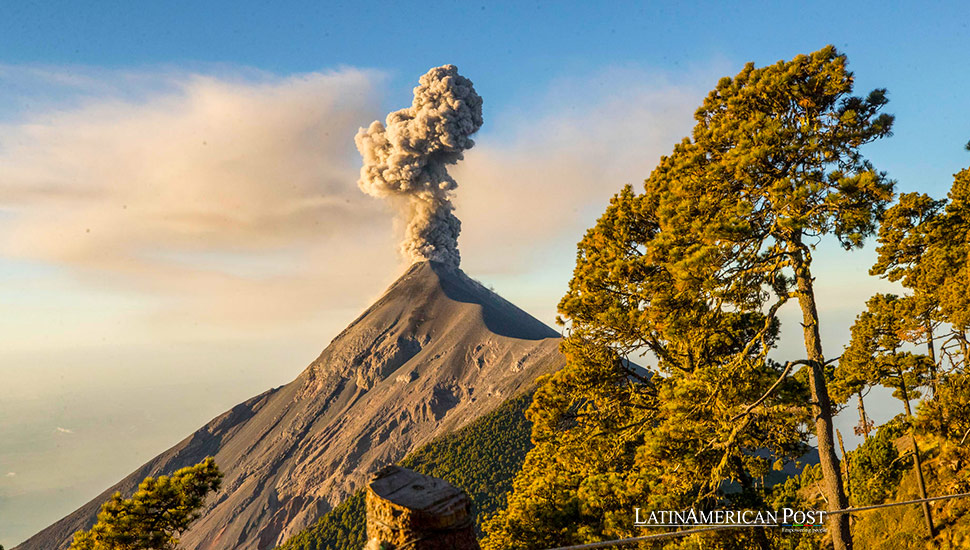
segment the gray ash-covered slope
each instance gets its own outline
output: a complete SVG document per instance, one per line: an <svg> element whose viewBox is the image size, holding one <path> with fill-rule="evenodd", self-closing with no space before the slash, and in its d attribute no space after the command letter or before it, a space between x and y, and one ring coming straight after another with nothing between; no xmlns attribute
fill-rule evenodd
<svg viewBox="0 0 970 550"><path fill-rule="evenodd" d="M92 526L101 503L117 490L129 495L144 477L166 474L211 455L225 474L222 490L208 498L205 513L181 539L187 550L269 549L304 528L365 483L368 475L442 434L458 428L496 408L505 399L533 387L536 376L556 370L563 364L556 332L466 276L459 269L428 261L413 265L380 299L338 336L306 370L290 384L266 392L234 407L68 516L18 546L16 550L50 550L68 547L74 531Z"/></svg>

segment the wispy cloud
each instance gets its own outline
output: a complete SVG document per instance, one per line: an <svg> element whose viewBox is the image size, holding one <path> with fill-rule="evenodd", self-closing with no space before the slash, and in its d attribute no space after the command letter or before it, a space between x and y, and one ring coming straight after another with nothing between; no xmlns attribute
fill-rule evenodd
<svg viewBox="0 0 970 550"><path fill-rule="evenodd" d="M153 298L169 327L175 318L261 326L306 318L325 308L359 306L392 277L400 261L394 252L400 236L385 205L361 193L355 184L361 160L352 141L358 128L381 116L378 74L352 69L279 78L258 74L219 76L174 73L103 75L45 67L29 75L50 85L81 88L84 100L58 103L0 127L0 255L62 266L90 286L135 290ZM611 69L556 82L531 104L497 113L454 173L461 183L456 199L463 229L459 244L468 272L516 274L545 269L536 250L570 249L622 184L641 182L660 157L691 128L691 113L718 71L702 71L681 82L641 70ZM551 294L542 300L553 305L559 297Z"/></svg>
<svg viewBox="0 0 970 550"><path fill-rule="evenodd" d="M16 472L7 472L5 475L5 477L14 477L17 475Z"/></svg>
<svg viewBox="0 0 970 550"><path fill-rule="evenodd" d="M350 69L335 72L257 79L165 74L163 91L128 97L101 86L102 96L65 109L52 109L0 127L0 198L1 254L65 266L89 284L139 290L164 297L183 319L188 306L193 316L228 322L249 318L272 322L301 315L323 303L338 304L359 293L361 285L383 277L396 264L390 220L381 204L361 194L355 186L359 161L352 139L356 130L377 117L377 74ZM65 78L87 89L96 80L74 72ZM56 71L45 69L42 76L49 80ZM119 81L137 80L121 75Z"/></svg>

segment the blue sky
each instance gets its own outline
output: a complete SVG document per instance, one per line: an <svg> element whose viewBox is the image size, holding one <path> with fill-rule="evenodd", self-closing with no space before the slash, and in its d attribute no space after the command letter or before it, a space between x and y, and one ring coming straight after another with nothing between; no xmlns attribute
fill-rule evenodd
<svg viewBox="0 0 970 550"><path fill-rule="evenodd" d="M393 3L117 2L13 2L5 5L0 32L0 374L8 385L0 397L0 541L8 548L69 511L223 410L269 387L288 382L403 269L396 255L393 214L355 189L359 157L352 144L356 129L410 102L410 89L428 68L450 62L472 80L484 101L485 125L456 175L464 270L549 323L570 275L575 244L621 184L638 182L692 125L691 113L720 76L736 74L747 60L762 65L832 44L848 55L859 93L885 86L896 118L895 136L865 149L875 165L899 181L899 190L944 195L955 172L970 164L964 145L970 137L968 50L970 10L966 3L722 2ZM826 352L839 353L852 319L872 292L893 287L864 275L873 258L871 247L847 256L831 249L819 252L817 270ZM798 354L797 324L791 322L778 354ZM886 399L880 415L894 415L896 404Z"/></svg>
<svg viewBox="0 0 970 550"><path fill-rule="evenodd" d="M883 165L902 180L946 179L952 168L944 159L959 158L960 145L966 142L966 117L961 111L967 80L964 65L970 10L963 2L924 3L918 7L906 2L818 2L794 4L771 2L611 2L606 5L586 2L531 3L405 2L290 2L283 5L228 2L98 2L83 10L70 2L20 3L11 3L0 26L0 49L4 63L63 67L78 66L122 69L134 67L175 67L213 72L253 68L280 75L347 66L379 69L389 74L387 101L394 106L407 97L415 76L442 62L453 63L473 78L485 102L486 118L507 106L530 101L545 83L566 76L596 72L605 65L640 67L675 75L707 68L717 62L733 70L746 60L764 64L816 49L831 42L848 54L860 88L888 87L892 103L890 109L898 114L897 138L874 149L887 152ZM502 130L487 124L483 134Z"/></svg>

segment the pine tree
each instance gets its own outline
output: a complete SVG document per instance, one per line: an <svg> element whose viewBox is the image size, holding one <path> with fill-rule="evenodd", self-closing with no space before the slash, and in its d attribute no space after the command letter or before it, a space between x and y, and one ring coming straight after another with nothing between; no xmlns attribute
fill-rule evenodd
<svg viewBox="0 0 970 550"><path fill-rule="evenodd" d="M970 339L967 334L970 329L970 244L970 167L955 174L941 224L941 237L933 249L934 255L926 260L933 263L941 274L941 282L939 292L940 311L942 315L942 320L949 324L952 330L950 339L959 347L963 368L970 364Z"/></svg>
<svg viewBox="0 0 970 550"><path fill-rule="evenodd" d="M894 390L893 396L902 401L908 417L912 415L910 400L920 397L917 388L926 384L931 370L931 363L927 355L915 354L901 349L912 339L908 335L920 328L908 314L910 308L909 299L890 294L876 294L867 301L867 309L858 316L851 329L851 340L840 360L835 377L853 377L859 380L864 380L867 385L881 385Z"/></svg>
<svg viewBox="0 0 970 550"><path fill-rule="evenodd" d="M663 255L681 253L681 244L665 242L654 225L656 204L626 187L582 241L576 272L559 310L570 319L571 334L562 345L568 364L543 382L529 412L536 444L516 481L506 509L486 525L486 548L539 548L637 535L631 516L633 508L668 509L760 506L756 482L771 470L776 459L801 455L805 435L798 427L806 421L796 403L801 394L782 366L765 359L778 331L758 310L738 311L734 304L710 303L697 279L673 280ZM726 535L721 543L738 548L763 544L769 535L759 532ZM644 346L658 359L651 377L625 359ZM763 399L771 386L780 380L781 389ZM737 490L724 492L729 484Z"/></svg>
<svg viewBox="0 0 970 550"><path fill-rule="evenodd" d="M966 290L970 285L970 168L956 174L947 200L937 201L924 194L909 193L901 195L898 202L885 213L878 237L878 260L869 272L899 282L912 291L918 307L915 315L923 321L923 334L934 368L932 375L934 386L940 375L938 368L946 359L952 370L967 364L970 359L970 343L967 333L970 328L970 295ZM934 342L941 338L943 342L938 354ZM948 332L937 334L941 326Z"/></svg>
<svg viewBox="0 0 970 550"><path fill-rule="evenodd" d="M574 277L559 309L571 332L564 345L567 367L546 380L531 409L536 443L504 512L488 527L490 549L532 536L515 548L537 548L554 541L560 544L597 540L621 532L633 506L704 503L727 478L746 486L765 469L751 458L751 449L768 448L781 459L797 447L801 414L794 401L810 402L830 507L847 507L833 445L832 406L827 391L811 267L814 244L822 235L833 234L847 250L862 245L892 194L893 183L861 157L859 146L889 134L893 118L879 112L886 102L883 89L862 98L851 96L853 79L844 56L829 46L813 54L759 69L750 64L734 78L723 78L698 110L693 135L676 146L647 179L643 196L624 188L580 245ZM780 366L766 359L778 331L778 311L791 299L801 307L807 358ZM626 359L645 349L652 353L656 375L647 384ZM839 516L830 530L837 549L852 546L846 516ZM789 374L798 363L807 366L809 388L801 387Z"/></svg>
<svg viewBox="0 0 970 550"><path fill-rule="evenodd" d="M874 90L864 98L852 96L853 76L846 68L847 59L830 46L811 54L757 70L751 63L735 79L723 78L697 113L693 139L681 144L681 161L660 165L675 181L688 182L687 209L709 208L714 215L699 228L711 252L731 255L729 286L740 293L773 291L777 297L771 307L794 297L801 309L813 415L828 503L832 509L847 507L834 448L831 404L823 372L826 362L822 350L812 268L812 250L823 235L833 235L846 250L861 246L893 194L893 183L861 156L859 146L890 134L893 117L879 113L886 103L885 90ZM830 530L836 549L852 546L847 515L839 515Z"/></svg>
<svg viewBox="0 0 970 550"><path fill-rule="evenodd" d="M967 405L970 401L970 372L955 372L947 375L940 383L937 390L932 399L921 402L918 421L920 428L924 431L941 431L946 434L945 445L960 448L970 457L970 409Z"/></svg>
<svg viewBox="0 0 970 550"><path fill-rule="evenodd" d="M149 477L142 481L136 493L127 499L117 492L103 504L96 523L90 530L76 532L69 550L175 550L178 546L179 538L200 515L207 494L219 488L222 476L211 456L195 466L180 469L171 476Z"/></svg>
<svg viewBox="0 0 970 550"><path fill-rule="evenodd" d="M890 294L878 294L867 300L867 310L859 315L851 329L851 340L839 363L835 378L851 378L864 381L868 385L881 385L894 390L893 395L903 403L907 422L910 423L910 437L912 444L921 498L927 498L920 453L911 423L913 418L910 400L920 397L917 388L927 382L933 364L929 356L901 350L911 334L921 326L911 315L913 308L906 299ZM929 504L924 502L923 509L926 526L931 538L935 535Z"/></svg>

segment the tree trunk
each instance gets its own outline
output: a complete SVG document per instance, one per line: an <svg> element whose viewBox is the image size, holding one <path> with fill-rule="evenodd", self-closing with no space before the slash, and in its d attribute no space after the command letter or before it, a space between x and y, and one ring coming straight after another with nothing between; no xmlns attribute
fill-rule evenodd
<svg viewBox="0 0 970 550"><path fill-rule="evenodd" d="M857 393L858 399L858 410L860 415L861 429L865 440L868 440L870 431L869 426L869 422L865 411L862 392L861 391Z"/></svg>
<svg viewBox="0 0 970 550"><path fill-rule="evenodd" d="M845 491L848 499L851 495L851 467L849 457L845 450L842 436L840 431L836 429L836 434L838 439L839 447L843 457L842 461L845 466Z"/></svg>
<svg viewBox="0 0 970 550"><path fill-rule="evenodd" d="M931 388L935 397L937 382L937 367L932 325L931 321L927 320L924 326L927 336L927 354L931 362Z"/></svg>
<svg viewBox="0 0 970 550"><path fill-rule="evenodd" d="M905 382L904 373L900 370L896 370L899 377L900 384L899 388L902 398L904 404L904 408L906 416L908 422L911 420L912 416L911 408L908 393L908 389Z"/></svg>
<svg viewBox="0 0 970 550"><path fill-rule="evenodd" d="M829 512L848 508L848 503L842 484L839 463L835 452L832 413L832 409L824 376L824 360L820 338L818 316L809 261L805 256L800 242L796 242L793 251L793 261L798 299L803 319L802 323L809 368L809 381L820 462L826 489ZM853 547L849 524L849 514L834 515L834 523L830 531L835 550L848 550Z"/></svg>
<svg viewBox="0 0 970 550"><path fill-rule="evenodd" d="M922 469L920 453L915 436L911 428L910 434L913 447L915 462L921 499L927 499L927 494ZM930 539L936 538L936 531L933 523L930 505L928 502L923 502L922 505L925 523Z"/></svg>
<svg viewBox="0 0 970 550"><path fill-rule="evenodd" d="M932 324L931 320L927 319L924 326L927 336L927 354L931 362L931 381L930 385L933 396L936 397L938 380L937 367L938 367L936 357ZM934 415L936 418L937 431L940 438L945 441L948 435L948 430L941 414L937 411Z"/></svg>
<svg viewBox="0 0 970 550"><path fill-rule="evenodd" d="M912 415L906 383L902 371L898 371L900 379L900 389L905 407L907 420L910 424L910 436L913 447L914 459L921 499L927 499L927 494L922 469L920 453L915 436L915 430L912 424ZM929 535L930 539L935 538L936 534L932 519L930 506L928 502L923 502L922 504L924 519Z"/></svg>

